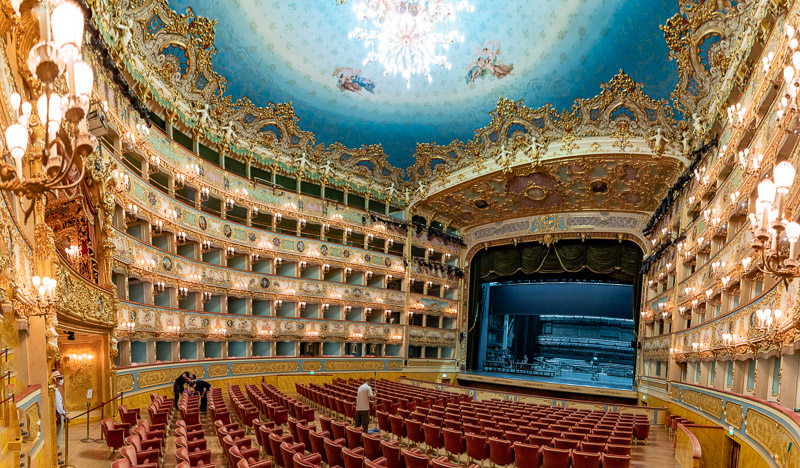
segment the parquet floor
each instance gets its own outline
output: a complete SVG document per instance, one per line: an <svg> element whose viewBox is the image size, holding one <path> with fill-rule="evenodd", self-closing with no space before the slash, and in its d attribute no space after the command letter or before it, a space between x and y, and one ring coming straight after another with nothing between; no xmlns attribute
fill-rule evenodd
<svg viewBox="0 0 800 468"><path fill-rule="evenodd" d="M647 445L640 443L632 447L632 468L678 468L669 436L663 427L652 427ZM119 458L119 454L115 453L111 459L107 458L108 453L105 443L85 443L80 441L86 436L85 426L72 426L69 436L69 465L78 468L106 468L111 465L111 461ZM216 436L213 431L213 425L208 415L202 415L201 420L206 430L208 447L212 452L212 463L218 468L227 466L221 447ZM176 467L174 424L172 433L168 438L165 457L163 467ZM90 430L90 437L100 439L99 423L92 423ZM257 443L254 436L250 435L255 447ZM461 462L465 463L465 457L461 457ZM487 461L486 466L491 466ZM290 395L297 398L297 395Z"/></svg>

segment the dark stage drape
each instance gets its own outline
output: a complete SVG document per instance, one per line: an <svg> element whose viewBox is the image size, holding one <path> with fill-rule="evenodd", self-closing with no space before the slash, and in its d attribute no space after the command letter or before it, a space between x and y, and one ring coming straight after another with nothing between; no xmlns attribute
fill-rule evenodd
<svg viewBox="0 0 800 468"><path fill-rule="evenodd" d="M639 310L642 276L638 273L642 259L642 249L631 241L599 240L581 241L577 240L561 240L551 246L547 246L537 243L528 243L515 246L508 245L482 250L474 256L470 264L469 305L468 309L469 331L467 338L468 352L467 367L476 370L478 361L477 351L481 332L476 325L481 303L481 283L523 277L532 280L538 277L545 279L548 275L590 272L594 274L606 275L618 281L629 282L633 285L634 301L632 315L637 327L639 314L633 312ZM526 334L517 334L517 340Z"/></svg>

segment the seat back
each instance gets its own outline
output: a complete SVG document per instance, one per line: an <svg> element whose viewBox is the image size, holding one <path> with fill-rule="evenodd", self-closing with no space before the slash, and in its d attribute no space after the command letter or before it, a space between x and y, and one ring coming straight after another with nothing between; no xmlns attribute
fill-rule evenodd
<svg viewBox="0 0 800 468"><path fill-rule="evenodd" d="M516 463L516 468L540 468L541 464L541 457L540 446L522 443L515 443L513 446Z"/></svg>
<svg viewBox="0 0 800 468"><path fill-rule="evenodd" d="M364 468L365 456L359 452L363 452L363 449L357 452L347 448L342 449L342 455L344 466L344 468Z"/></svg>
<svg viewBox="0 0 800 468"><path fill-rule="evenodd" d="M458 455L463 454L466 450L466 446L463 434L459 431L447 428L443 428L442 431L444 447L446 451Z"/></svg>
<svg viewBox="0 0 800 468"><path fill-rule="evenodd" d="M363 432L361 428L357 428L350 426L346 426L345 430L347 443L347 447L350 449L354 449L362 446L362 434Z"/></svg>
<svg viewBox="0 0 800 468"><path fill-rule="evenodd" d="M562 449L547 447L542 448L542 463L543 468L563 468L569 466L572 449Z"/></svg>
<svg viewBox="0 0 800 468"><path fill-rule="evenodd" d="M408 450L402 450L402 452L405 462L407 468L428 468L429 460L427 456L417 450L410 451Z"/></svg>
<svg viewBox="0 0 800 468"><path fill-rule="evenodd" d="M328 438L324 439L324 447L328 464L332 467L337 466L343 466L342 452L344 447L335 443Z"/></svg>
<svg viewBox="0 0 800 468"><path fill-rule="evenodd" d="M388 468L405 468L405 462L399 444L395 443L391 443L381 440L381 449L383 456L386 460Z"/></svg>
<svg viewBox="0 0 800 468"><path fill-rule="evenodd" d="M514 455L512 442L504 439L490 438L489 440L490 454L490 459L494 465L510 465L514 460Z"/></svg>
<svg viewBox="0 0 800 468"><path fill-rule="evenodd" d="M487 437L474 434L465 434L466 447L466 451L469 458L481 461L489 458L489 449Z"/></svg>
<svg viewBox="0 0 800 468"><path fill-rule="evenodd" d="M618 455L602 454L602 462L603 468L630 468L631 457L626 455Z"/></svg>
<svg viewBox="0 0 800 468"><path fill-rule="evenodd" d="M601 462L601 453L591 453L576 451L572 451L572 468L600 468Z"/></svg>
<svg viewBox="0 0 800 468"><path fill-rule="evenodd" d="M362 444L364 451L364 455L367 460L375 460L381 457L380 437L376 434L365 434L361 434Z"/></svg>

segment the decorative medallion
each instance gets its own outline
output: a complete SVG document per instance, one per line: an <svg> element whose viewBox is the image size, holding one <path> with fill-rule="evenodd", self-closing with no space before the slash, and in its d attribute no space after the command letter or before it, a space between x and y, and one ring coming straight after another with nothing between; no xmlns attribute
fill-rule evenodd
<svg viewBox="0 0 800 468"><path fill-rule="evenodd" d="M327 256L329 251L328 246L323 244L323 245L320 246L320 254L324 256Z"/></svg>
<svg viewBox="0 0 800 468"><path fill-rule="evenodd" d="M198 219L198 227L202 230L206 230L207 228L207 221L205 217L201 215Z"/></svg>
<svg viewBox="0 0 800 468"><path fill-rule="evenodd" d="M256 234L252 232L251 231L248 235L248 240L251 242L255 242L256 240Z"/></svg>
<svg viewBox="0 0 800 468"><path fill-rule="evenodd" d="M342 254L344 258L349 258L350 256L350 251L347 249L345 249Z"/></svg>
<svg viewBox="0 0 800 468"><path fill-rule="evenodd" d="M303 330L305 326L305 324L301 322L297 324L298 331L299 330Z"/></svg>
<svg viewBox="0 0 800 468"><path fill-rule="evenodd" d="M366 264L367 263L371 262L371 255L368 253L367 252L364 256L364 260Z"/></svg>
<svg viewBox="0 0 800 468"><path fill-rule="evenodd" d="M327 331L328 329L328 325L324 323L321 325L321 329L324 331Z"/></svg>
<svg viewBox="0 0 800 468"><path fill-rule="evenodd" d="M223 227L223 234L224 234L226 238L230 238L232 233L232 229L231 229L230 225L226 224Z"/></svg>
<svg viewBox="0 0 800 468"><path fill-rule="evenodd" d="M203 318L202 323L203 327L208 327L210 323L209 319L207 318Z"/></svg>
<svg viewBox="0 0 800 468"><path fill-rule="evenodd" d="M269 278L265 277L262 277L260 280L260 286L265 289L269 288L270 284L270 282Z"/></svg>
<svg viewBox="0 0 800 468"><path fill-rule="evenodd" d="M358 298L360 298L362 293L363 292L359 289L355 288L352 291L352 293L353 297Z"/></svg>
<svg viewBox="0 0 800 468"><path fill-rule="evenodd" d="M162 260L162 266L164 270L168 272L172 270L173 264L173 263L170 257L164 256Z"/></svg>
<svg viewBox="0 0 800 468"><path fill-rule="evenodd" d="M228 190L230 189L230 182L228 178L227 177L223 177L223 184L225 189Z"/></svg>
<svg viewBox="0 0 800 468"><path fill-rule="evenodd" d="M137 312L135 310L131 310L129 313L129 320L132 321L136 321L137 316Z"/></svg>
<svg viewBox="0 0 800 468"><path fill-rule="evenodd" d="M273 238L272 242L275 247L280 247L281 243L281 242L280 238L276 236L276 237Z"/></svg>
<svg viewBox="0 0 800 468"><path fill-rule="evenodd" d="M305 249L305 245L303 241L298 241L296 245L296 248L298 252L302 253Z"/></svg>
<svg viewBox="0 0 800 468"><path fill-rule="evenodd" d="M392 266L392 262L391 258L387 256L387 257L384 258L384 263L387 268L391 267Z"/></svg>
<svg viewBox="0 0 800 468"><path fill-rule="evenodd" d="M153 193L155 192L150 191L148 194L148 199L149 203L153 206L155 206L157 200L156 199L156 195Z"/></svg>
<svg viewBox="0 0 800 468"><path fill-rule="evenodd" d="M226 325L229 327L233 327L234 322L232 321L234 320L227 320Z"/></svg>

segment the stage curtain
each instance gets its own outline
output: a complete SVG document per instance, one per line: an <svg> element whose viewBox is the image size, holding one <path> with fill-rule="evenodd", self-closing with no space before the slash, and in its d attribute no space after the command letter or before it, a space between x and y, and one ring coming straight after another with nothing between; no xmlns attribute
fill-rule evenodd
<svg viewBox="0 0 800 468"><path fill-rule="evenodd" d="M595 240L584 242L577 240L562 240L550 246L539 244L527 244L520 246L507 246L493 248L476 254L473 265L477 267L473 272L477 272L482 281L492 281L519 273L529 274L540 273L548 274L580 272L584 269L599 274L607 274L615 279L625 281L633 281L637 274L642 256L641 248L632 243L607 240Z"/></svg>

